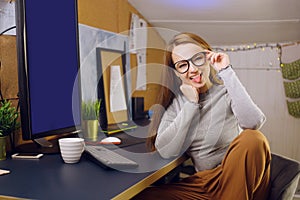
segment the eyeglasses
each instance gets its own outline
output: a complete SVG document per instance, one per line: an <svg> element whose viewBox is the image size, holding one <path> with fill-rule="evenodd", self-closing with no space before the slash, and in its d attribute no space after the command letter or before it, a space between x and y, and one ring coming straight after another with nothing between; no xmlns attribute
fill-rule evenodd
<svg viewBox="0 0 300 200"><path fill-rule="evenodd" d="M199 67L205 64L206 62L206 52L199 52L192 56L190 59L177 61L178 62L174 63L175 68L179 73L183 74L187 72L189 70L190 64L189 62L192 62L192 64L198 67Z"/></svg>

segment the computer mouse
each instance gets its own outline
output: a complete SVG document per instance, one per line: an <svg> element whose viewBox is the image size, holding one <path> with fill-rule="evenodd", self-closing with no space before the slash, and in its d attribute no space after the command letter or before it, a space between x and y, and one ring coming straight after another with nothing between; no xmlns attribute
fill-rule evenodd
<svg viewBox="0 0 300 200"><path fill-rule="evenodd" d="M116 137L111 136L107 137L101 140L100 143L101 144L120 144L121 143L121 139L120 139Z"/></svg>

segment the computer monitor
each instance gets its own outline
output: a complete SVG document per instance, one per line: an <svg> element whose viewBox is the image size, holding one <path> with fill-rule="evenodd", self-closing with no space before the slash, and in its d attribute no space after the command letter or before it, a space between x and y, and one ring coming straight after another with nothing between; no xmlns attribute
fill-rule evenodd
<svg viewBox="0 0 300 200"><path fill-rule="evenodd" d="M19 90L20 110L22 134L24 140L31 140L38 141L47 136L65 134L76 132L80 124L80 94L78 73L79 69L78 32L77 9L77 0L48 0L44 1L30 0L17 0L16 3L17 40L19 80ZM49 143L48 147L53 146Z"/></svg>

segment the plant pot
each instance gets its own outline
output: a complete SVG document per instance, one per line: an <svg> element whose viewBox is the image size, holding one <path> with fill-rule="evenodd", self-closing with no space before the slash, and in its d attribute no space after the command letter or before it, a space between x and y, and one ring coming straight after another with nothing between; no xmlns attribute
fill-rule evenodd
<svg viewBox="0 0 300 200"><path fill-rule="evenodd" d="M96 141L97 141L98 135L98 128L99 124L98 120L85 120L85 125L84 138L89 140Z"/></svg>
<svg viewBox="0 0 300 200"><path fill-rule="evenodd" d="M3 136L5 137L0 137L0 160L6 160L6 142L7 136Z"/></svg>

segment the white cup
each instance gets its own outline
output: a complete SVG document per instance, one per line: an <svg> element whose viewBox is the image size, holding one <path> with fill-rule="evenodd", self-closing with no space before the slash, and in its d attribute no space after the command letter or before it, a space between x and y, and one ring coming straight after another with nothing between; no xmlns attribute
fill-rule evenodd
<svg viewBox="0 0 300 200"><path fill-rule="evenodd" d="M85 146L83 138L62 138L58 140L61 154L61 156L65 163L76 163L79 161L84 150L84 146Z"/></svg>

